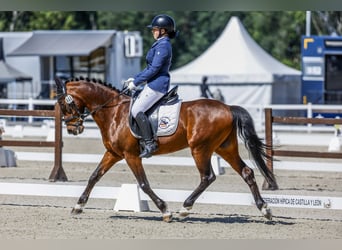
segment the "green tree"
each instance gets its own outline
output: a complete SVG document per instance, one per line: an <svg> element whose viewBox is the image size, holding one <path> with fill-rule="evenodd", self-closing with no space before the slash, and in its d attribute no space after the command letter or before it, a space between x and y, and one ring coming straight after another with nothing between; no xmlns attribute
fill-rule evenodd
<svg viewBox="0 0 342 250"><path fill-rule="evenodd" d="M178 38L173 41L174 50L172 70L191 61L203 53L219 36L225 27L231 16L238 16L254 40L266 51L286 65L300 69L300 37L305 34L305 11L299 11L255 12L199 11L166 11L165 13L174 17L177 23L177 28L180 32ZM77 12L41 11L37 12L25 11L9 11L0 13L0 31L60 30L87 30L106 29L140 31L143 38L144 52L148 50L153 42L151 32L146 27L158 12L129 11L125 12L96 11ZM335 34L342 35L342 12L320 11L313 11L312 16L312 34L324 35ZM142 58L142 66L146 59Z"/></svg>
<svg viewBox="0 0 342 250"><path fill-rule="evenodd" d="M20 31L43 30L67 30L74 29L78 30L83 29L97 29L96 12L71 12L49 11L42 12L42 11L37 12L25 11L22 12L18 11L14 11L10 12L0 12L0 31Z"/></svg>
<svg viewBox="0 0 342 250"><path fill-rule="evenodd" d="M300 45L301 37L305 32L305 12L250 12L242 21L246 28L251 35L260 46L274 57L289 66L299 69L300 65Z"/></svg>
<svg viewBox="0 0 342 250"><path fill-rule="evenodd" d="M342 12L340 11L334 11L336 12L328 11L313 11L311 15L311 17L313 25L312 34L321 35L331 35L333 34L338 35L342 35Z"/></svg>

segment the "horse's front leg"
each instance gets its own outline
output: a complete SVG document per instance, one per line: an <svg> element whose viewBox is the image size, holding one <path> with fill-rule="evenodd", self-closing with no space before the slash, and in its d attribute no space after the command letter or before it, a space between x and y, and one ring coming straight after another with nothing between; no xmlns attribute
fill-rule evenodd
<svg viewBox="0 0 342 250"><path fill-rule="evenodd" d="M73 214L77 214L82 213L83 209L87 202L89 198L89 196L92 190L95 185L106 172L117 162L122 159L122 158L107 151L104 155L101 161L95 170L90 177L88 181L88 183L85 189L74 208L73 208L71 213Z"/></svg>
<svg viewBox="0 0 342 250"><path fill-rule="evenodd" d="M172 218L172 214L168 210L166 202L157 196L151 188L147 178L144 170L143 167L141 158L134 156L130 157L126 158L127 163L131 169L136 178L137 181L140 187L151 199L161 212L163 217L163 221L167 222L171 222Z"/></svg>

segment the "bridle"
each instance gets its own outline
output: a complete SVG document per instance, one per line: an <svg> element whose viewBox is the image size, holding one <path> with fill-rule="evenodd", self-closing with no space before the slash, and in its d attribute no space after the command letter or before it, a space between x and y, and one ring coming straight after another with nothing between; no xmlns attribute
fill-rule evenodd
<svg viewBox="0 0 342 250"><path fill-rule="evenodd" d="M74 101L74 98L69 94L65 94L66 91L59 96L58 99L59 100L64 97L65 102L69 107L69 109L76 111L74 112L69 112L73 114L76 113L76 115L72 115L72 116L66 119L63 116L63 119L66 125L71 126L78 128L81 126L85 118L91 115L92 115L99 110L103 108L108 107L107 105L127 92L127 89L123 89L119 94L108 100L104 103L96 107L94 110L90 111L85 109L82 113L77 106ZM120 105L120 104L128 102L130 100L126 100L128 101L121 102L115 105L114 106ZM68 123L73 120L77 120L73 123L71 124L68 124Z"/></svg>
<svg viewBox="0 0 342 250"><path fill-rule="evenodd" d="M71 95L67 94L64 99L66 104L68 105L70 110L74 110L77 112L73 112L71 111L72 114L76 113L78 115L73 115L70 117L66 119L63 116L63 119L66 125L78 127L82 125L83 121L86 117L90 115L90 113L85 110L82 114L79 109L75 103L73 98ZM68 124L68 123L73 120L76 120L76 122L72 124Z"/></svg>

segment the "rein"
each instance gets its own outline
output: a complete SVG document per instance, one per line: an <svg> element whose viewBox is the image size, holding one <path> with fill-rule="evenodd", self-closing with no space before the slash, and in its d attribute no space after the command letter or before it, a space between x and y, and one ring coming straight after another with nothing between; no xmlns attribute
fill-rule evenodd
<svg viewBox="0 0 342 250"><path fill-rule="evenodd" d="M99 110L105 107L110 103L121 96L121 95L126 94L127 90L128 89L123 89L118 95L108 100L104 103L95 108L93 111L89 112L90 111L84 111L82 114L79 110L74 101L72 96L68 94L65 97L65 99L66 103L76 109L78 116L73 116L68 119L64 120L65 122L66 123L74 119L79 119L79 121L83 121L84 119L90 115L92 115ZM115 105L113 107L121 104L124 103L129 102L127 101L123 102L122 102ZM77 122L75 125L77 126Z"/></svg>
<svg viewBox="0 0 342 250"><path fill-rule="evenodd" d="M106 106L117 98L121 96L122 94L123 96L123 92L120 92L119 95L116 96L110 99L103 104L102 104L97 107L92 111L91 112L87 111L89 112L85 111L82 115L82 118L86 118L88 116L93 114L99 110L106 107ZM114 107L120 105L120 104L128 102L129 101L124 101L126 102L121 102L115 105L109 107Z"/></svg>

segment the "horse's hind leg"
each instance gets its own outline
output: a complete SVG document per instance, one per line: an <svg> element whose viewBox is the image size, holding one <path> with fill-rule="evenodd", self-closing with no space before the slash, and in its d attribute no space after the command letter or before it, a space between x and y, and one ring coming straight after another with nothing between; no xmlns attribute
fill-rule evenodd
<svg viewBox="0 0 342 250"><path fill-rule="evenodd" d="M90 177L87 184L86 188L80 197L77 203L74 208L73 208L71 213L73 214L77 214L82 213L83 209L87 202L89 198L89 196L92 190L95 185L106 172L118 161L122 159L121 157L117 156L114 155L107 151L104 155L101 161L95 170Z"/></svg>
<svg viewBox="0 0 342 250"><path fill-rule="evenodd" d="M211 153L207 152L203 150L192 150L192 154L195 161L197 167L200 173L200 184L184 202L183 204L183 208L179 211L180 216L184 217L188 216L189 212L192 208L193 205L197 199L205 190L211 183L215 181L216 177L212 168L211 163Z"/></svg>
<svg viewBox="0 0 342 250"><path fill-rule="evenodd" d="M237 148L237 143L235 148L234 143L228 147L221 147L215 152L218 154L229 163L232 167L243 179L246 182L250 189L254 199L257 207L266 218L270 220L272 219L272 215L271 210L267 207L267 203L262 198L254 176L254 171L249 167L246 164L239 155Z"/></svg>
<svg viewBox="0 0 342 250"><path fill-rule="evenodd" d="M253 170L249 167L240 159L243 163L239 166L243 166L242 169L242 177L248 185L253 195L257 207L266 218L271 220L272 219L272 215L271 211L268 207L266 202L265 202L261 196L255 179Z"/></svg>

